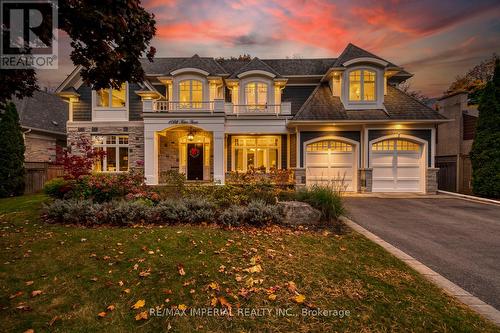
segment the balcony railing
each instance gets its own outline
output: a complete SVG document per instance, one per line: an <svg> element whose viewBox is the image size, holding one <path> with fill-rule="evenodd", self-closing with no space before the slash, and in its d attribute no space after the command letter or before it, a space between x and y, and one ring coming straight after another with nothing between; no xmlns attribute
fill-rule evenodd
<svg viewBox="0 0 500 333"><path fill-rule="evenodd" d="M252 105L237 105L230 103L225 104L225 114L242 115L291 115L291 106L290 102L285 102L281 104L274 104Z"/></svg>
<svg viewBox="0 0 500 333"><path fill-rule="evenodd" d="M153 112L179 112L202 111L207 111L214 112L214 107L215 101L189 102L166 101L153 101Z"/></svg>
<svg viewBox="0 0 500 333"><path fill-rule="evenodd" d="M203 112L220 113L224 112L228 115L277 115L291 115L291 106L290 102L286 102L279 104L251 105L235 105L231 103L228 103L221 99L212 101L192 102L167 101L143 100L143 112L150 112L171 113L180 112Z"/></svg>

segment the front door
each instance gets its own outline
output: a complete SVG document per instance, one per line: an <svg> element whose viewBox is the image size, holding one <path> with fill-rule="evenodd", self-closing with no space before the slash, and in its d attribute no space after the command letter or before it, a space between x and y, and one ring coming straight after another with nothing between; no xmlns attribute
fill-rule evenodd
<svg viewBox="0 0 500 333"><path fill-rule="evenodd" d="M203 144L199 143L188 143L187 146L187 180L203 180Z"/></svg>

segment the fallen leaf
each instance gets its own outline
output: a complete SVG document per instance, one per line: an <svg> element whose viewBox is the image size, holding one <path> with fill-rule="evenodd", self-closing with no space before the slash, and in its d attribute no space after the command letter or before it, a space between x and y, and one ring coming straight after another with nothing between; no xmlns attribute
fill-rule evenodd
<svg viewBox="0 0 500 333"><path fill-rule="evenodd" d="M143 271L142 270L139 274L140 277L146 277L150 275L151 275L151 270L149 267L147 270Z"/></svg>
<svg viewBox="0 0 500 333"><path fill-rule="evenodd" d="M58 316L56 316L52 318L49 323L49 326L52 326L57 320L61 320L62 319Z"/></svg>
<svg viewBox="0 0 500 333"><path fill-rule="evenodd" d="M178 307L179 310L184 311L188 308L187 307L185 304L179 304Z"/></svg>
<svg viewBox="0 0 500 333"><path fill-rule="evenodd" d="M250 273L257 273L262 271L262 268L260 264L258 264L253 266L252 266L243 270L244 271Z"/></svg>
<svg viewBox="0 0 500 333"><path fill-rule="evenodd" d="M16 293L9 296L9 299L12 299L20 296L24 294L24 292L23 291L20 291L16 292Z"/></svg>
<svg viewBox="0 0 500 333"><path fill-rule="evenodd" d="M29 286L33 284L35 282L33 281L28 281L24 283L28 286Z"/></svg>
<svg viewBox="0 0 500 333"><path fill-rule="evenodd" d="M167 290L162 291L167 295L168 295L172 294L172 290L169 289Z"/></svg>
<svg viewBox="0 0 500 333"><path fill-rule="evenodd" d="M124 285L123 281L120 281L118 282L119 286L123 286Z"/></svg>
<svg viewBox="0 0 500 333"><path fill-rule="evenodd" d="M220 265L219 270L218 271L222 273L223 272L224 272L226 267L224 265Z"/></svg>
<svg viewBox="0 0 500 333"><path fill-rule="evenodd" d="M210 303L212 307L215 307L217 305L218 299L215 297L212 298Z"/></svg>
<svg viewBox="0 0 500 333"><path fill-rule="evenodd" d="M222 296L221 295L218 299L220 303L223 307L226 307L229 311L231 315L231 311L232 307L230 303Z"/></svg>
<svg viewBox="0 0 500 333"><path fill-rule="evenodd" d="M242 276L237 274L235 277L235 279L237 282L241 282L243 279L243 277Z"/></svg>
<svg viewBox="0 0 500 333"><path fill-rule="evenodd" d="M148 318L148 311L144 311L139 313L135 316L135 320L137 321L142 320L147 320Z"/></svg>
<svg viewBox="0 0 500 333"><path fill-rule="evenodd" d="M260 261L261 257L259 256L255 256L251 258L250 263L251 265L255 265Z"/></svg>
<svg viewBox="0 0 500 333"><path fill-rule="evenodd" d="M99 312L97 315L98 317L103 318L105 317L107 313L103 311L104 312Z"/></svg>
<svg viewBox="0 0 500 333"><path fill-rule="evenodd" d="M212 282L209 284L209 288L213 290L219 290L219 286L217 282Z"/></svg>
<svg viewBox="0 0 500 333"><path fill-rule="evenodd" d="M107 308L107 310L111 311L115 310L115 305L109 305Z"/></svg>
<svg viewBox="0 0 500 333"><path fill-rule="evenodd" d="M306 297L304 295L300 294L299 294L295 296L294 296L292 300L297 303L300 304L302 304L304 301Z"/></svg>
<svg viewBox="0 0 500 333"><path fill-rule="evenodd" d="M268 297L268 299L272 301L276 300L277 296L276 294L270 294Z"/></svg>
<svg viewBox="0 0 500 333"><path fill-rule="evenodd" d="M17 310L27 311L31 311L33 309L30 306L23 302L19 303L16 307Z"/></svg>
<svg viewBox="0 0 500 333"><path fill-rule="evenodd" d="M29 329L25 331L23 332L25 333L34 333L35 332L34 329Z"/></svg>
<svg viewBox="0 0 500 333"><path fill-rule="evenodd" d="M179 274L179 275L184 276L186 274L184 268L185 267L181 264L178 264L177 267Z"/></svg>
<svg viewBox="0 0 500 333"><path fill-rule="evenodd" d="M34 290L33 292L32 290L31 296L34 297L38 296L38 295L42 294L42 291L40 290Z"/></svg>
<svg viewBox="0 0 500 333"><path fill-rule="evenodd" d="M296 293L297 289L297 288L296 284L292 281L290 281L287 283L287 287L290 292L295 293Z"/></svg>
<svg viewBox="0 0 500 333"><path fill-rule="evenodd" d="M126 289L124 289L123 292L127 294L129 294L131 290L128 288Z"/></svg>
<svg viewBox="0 0 500 333"><path fill-rule="evenodd" d="M131 307L134 309L138 309L144 307L145 303L145 300L139 300Z"/></svg>

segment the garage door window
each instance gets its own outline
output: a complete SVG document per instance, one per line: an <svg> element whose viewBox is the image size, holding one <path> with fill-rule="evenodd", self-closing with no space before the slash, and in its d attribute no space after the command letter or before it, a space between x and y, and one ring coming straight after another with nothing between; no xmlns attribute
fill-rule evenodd
<svg viewBox="0 0 500 333"><path fill-rule="evenodd" d="M315 143L310 144L306 147L308 152L321 151L328 150L342 152L351 152L352 150L352 145L347 144L342 142L330 140L325 140L327 141L322 141Z"/></svg>
<svg viewBox="0 0 500 333"><path fill-rule="evenodd" d="M385 140L374 144L372 150L377 151L391 151L395 150L402 151L418 151L419 149L419 145L415 143L409 141L403 140L396 140L392 139L394 140Z"/></svg>

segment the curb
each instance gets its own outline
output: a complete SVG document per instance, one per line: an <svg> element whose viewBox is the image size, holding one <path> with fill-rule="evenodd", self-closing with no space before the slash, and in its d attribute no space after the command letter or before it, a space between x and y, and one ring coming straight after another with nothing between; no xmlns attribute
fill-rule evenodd
<svg viewBox="0 0 500 333"><path fill-rule="evenodd" d="M500 311L471 294L425 265L411 256L392 245L364 228L348 218L341 215L340 220L352 229L361 234L370 240L379 245L422 275L428 280L443 290L449 295L456 298L477 313L488 319L498 326L500 326Z"/></svg>
<svg viewBox="0 0 500 333"><path fill-rule="evenodd" d="M444 194L464 199L472 201L487 203L493 204L500 205L500 201L491 199L483 198L475 196L467 195L459 193L452 192L440 190L436 191L441 194Z"/></svg>

